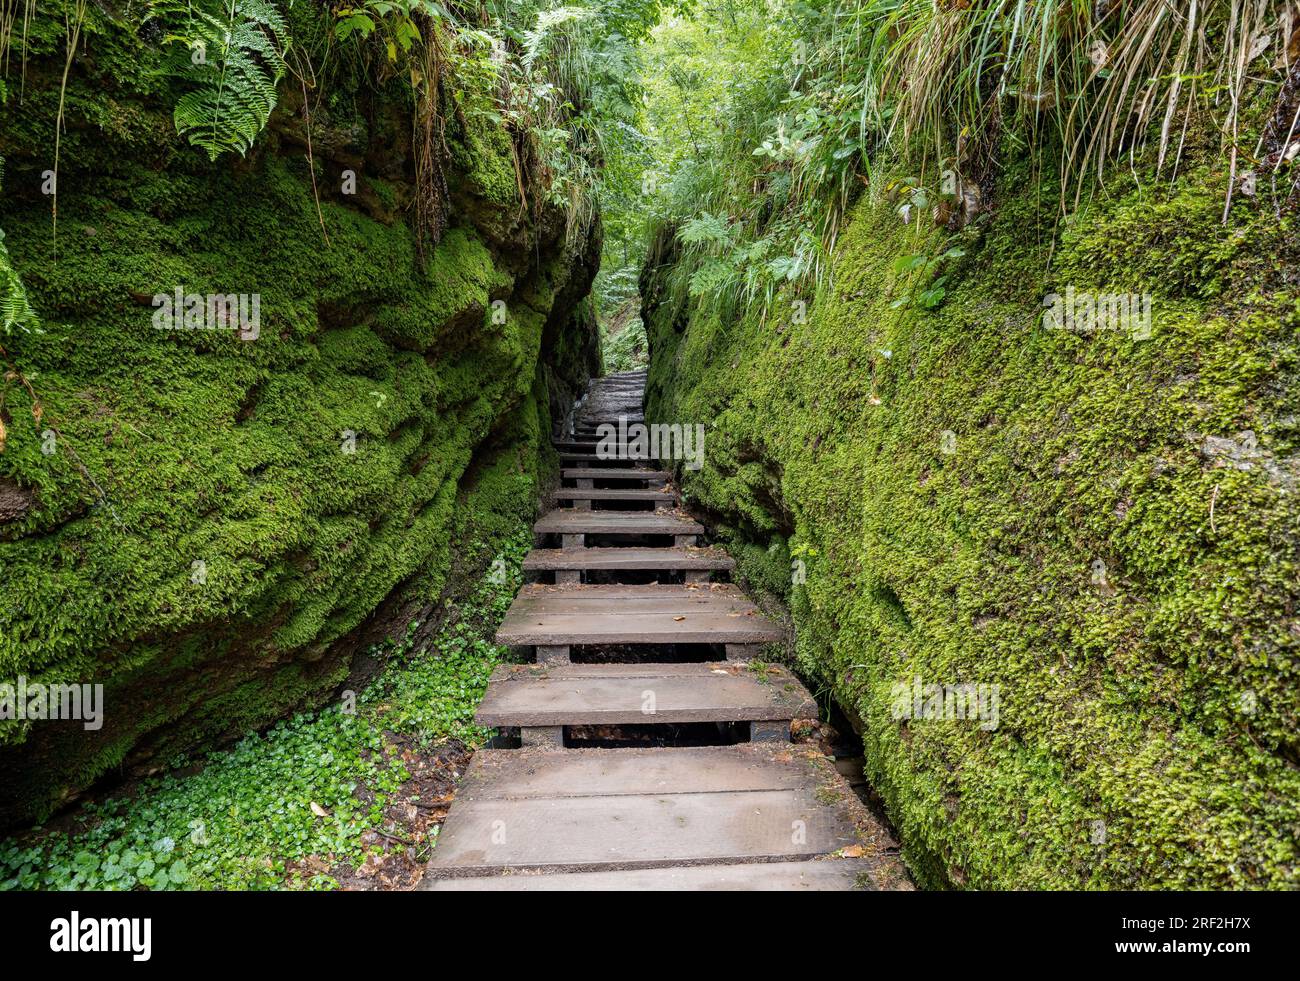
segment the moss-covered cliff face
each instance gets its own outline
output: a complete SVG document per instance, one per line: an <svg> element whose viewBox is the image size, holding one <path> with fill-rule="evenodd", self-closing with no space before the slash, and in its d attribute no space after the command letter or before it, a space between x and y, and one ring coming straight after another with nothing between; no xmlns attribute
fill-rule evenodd
<svg viewBox="0 0 1300 981"><path fill-rule="evenodd" d="M320 704L366 669L356 655L377 632L437 600L458 557L492 555L492 541L532 514L539 480L547 480L550 426L598 363L594 321L584 303L599 252L598 226L576 252L565 246L564 215L520 205L509 135L462 113L446 113L448 228L422 265L408 219L413 177L410 111L399 90L371 90L336 66L312 96L315 176L328 242L317 213L297 81L286 85L268 131L246 158L209 162L176 135L170 116L176 93L149 67L157 47L92 6L68 83L59 161L57 239L41 174L51 168L64 46L61 21L40 17L32 29L23 97L12 76L0 126L4 166L0 229L45 331L4 337L8 359L31 382L44 413L36 422L27 390L12 378L3 383L7 443L0 458L0 682L104 684L104 728L86 733L80 723L0 721L0 825L40 817L106 773L165 767L180 753L246 733L300 707ZM257 338L241 339L233 330L155 329L153 295L183 293L259 294ZM313 25L302 23L294 35L307 44Z"/></svg>
<svg viewBox="0 0 1300 981"><path fill-rule="evenodd" d="M940 232L918 234L889 201L869 196L857 205L840 245L832 284L821 291L801 324L786 301L767 319L726 322L670 300L674 244L664 235L641 281L652 350L650 417L708 424L704 469L681 475L693 505L712 514L750 581L789 603L800 667L861 719L869 771L923 884L980 887L1295 887L1300 809L1300 613L1299 239L1292 214L1278 221L1267 203L1241 198L1223 224L1225 169L1208 166L1139 190L1118 175L1106 193L1057 226L1058 192L1024 164L1006 174L982 232L969 228L939 309L891 306L904 291L896 260L936 248ZM1151 332L1045 329L1044 296L1075 291L1151 293ZM908 717L914 680L924 685L1000 685L997 723Z"/></svg>

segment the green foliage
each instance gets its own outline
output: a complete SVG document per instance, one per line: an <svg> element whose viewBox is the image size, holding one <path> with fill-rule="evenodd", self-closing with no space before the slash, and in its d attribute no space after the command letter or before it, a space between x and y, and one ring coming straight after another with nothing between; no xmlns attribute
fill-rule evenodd
<svg viewBox="0 0 1300 981"><path fill-rule="evenodd" d="M1222 224L1221 161L1209 150L1172 184L1152 179L1159 146L1134 163L1142 185L1092 201L1067 222L1058 222L1058 187L1029 153L1012 160L987 223L963 231L937 308L890 304L955 243L899 219L915 182L859 200L841 237L834 273L801 321L785 314L775 328L754 309L727 319L706 303L676 309L666 287L679 274L667 265L648 270L645 314L652 345L649 420L714 419L704 469L680 474L685 492L711 514L749 583L785 598L797 630L793 659L861 723L869 779L884 801L913 872L924 886L1015 889L1294 888L1300 883L1299 782L1300 683L1296 388L1300 375L1294 215L1277 218L1266 202L1238 202ZM1043 329L1042 298L1069 283L1081 290L1152 293L1152 337ZM991 732L961 721L896 718L890 689L919 676L923 682L1000 684L1001 723ZM805 582L789 574L794 558L806 563Z"/></svg>
<svg viewBox="0 0 1300 981"><path fill-rule="evenodd" d="M358 6L335 9L335 35L341 41L346 41L355 33L364 41L381 25L386 29L385 46L389 61L396 62L399 55L409 53L422 37L414 18L419 12L441 18L449 16L441 5L423 0L365 0Z"/></svg>
<svg viewBox="0 0 1300 981"><path fill-rule="evenodd" d="M7 335L12 329L29 330L36 328L38 319L30 304L20 276L11 264L8 252L4 244L4 232L0 229L0 330Z"/></svg>
<svg viewBox="0 0 1300 981"><path fill-rule="evenodd" d="M173 115L176 130L214 159L226 150L245 154L268 121L277 101L277 86L285 71L284 57L290 43L288 25L271 0L208 0L180 5L170 0L154 5L152 13L170 27L167 40L180 49L173 57L173 71L191 88L176 103ZM204 2L218 5L205 10Z"/></svg>
<svg viewBox="0 0 1300 981"><path fill-rule="evenodd" d="M39 7L23 112L0 116L6 163L4 246L46 330L4 334L5 355L32 378L46 416L37 421L32 388L8 385L0 480L31 492L30 505L5 514L0 543L6 601L0 609L0 678L104 683L117 720L96 739L0 720L0 763L14 792L0 796L0 820L40 819L106 773L122 767L145 738L163 761L231 741L299 710L318 707L346 678L353 648L338 642L363 626L384 603L433 602L451 579L470 540L457 530L472 493L490 491L495 503L477 510L493 522L530 518L543 472L548 396L538 376L580 385L596 352L589 320L569 319L585 261L554 239L563 215L543 209L535 225L521 218L517 196L476 194L488 177L513 188L515 135L485 115L447 113L448 172L467 200L421 270L401 207L410 189L401 180L410 107L398 82L376 91L362 65L340 56L317 65L313 127L322 145L359 145L383 163L363 175L357 197L328 190L322 162L287 140L241 163L211 164L171 131L176 79L154 71L158 37L91 5L83 31L92 58L76 58L68 81L56 256L48 198L38 192L60 99L57 84L64 52L61 18ZM262 335L248 343L225 331L158 331L148 297L179 287L191 293L260 293ZM310 40L319 9L287 7L294 35ZM497 298L508 304L504 324L490 316ZM560 325L546 350L541 343L548 320ZM499 525L481 536L494 543L508 531Z"/></svg>
<svg viewBox="0 0 1300 981"><path fill-rule="evenodd" d="M285 887L330 888L338 884L322 873L305 880L288 877L287 866L313 855L333 865L359 864L364 859L363 832L384 826L384 808L410 774L390 746L392 734L413 737L425 746L456 739L475 747L488 735L471 721L493 667L505 652L489 640L521 580L520 563L529 539L526 528L518 528L501 552L504 576L480 578L464 599L443 610L443 625L430 648L415 649L412 638L420 623L412 621L403 640L390 640L369 653L390 665L362 695L351 712L345 703L292 717L261 735L250 735L231 749L207 755L196 774L147 779L132 795L86 806L78 816L78 829L32 834L21 840L0 841L0 889L261 889Z"/></svg>
<svg viewBox="0 0 1300 981"><path fill-rule="evenodd" d="M1103 4L1073 0L977 0L962 4L915 0L740 0L697 6L688 16L667 18L654 32L644 56L649 70L646 126L659 192L638 211L651 216L651 240L677 233L683 246L668 287L677 304L705 302L724 317L751 306L766 318L783 282L812 287L827 276L845 211L874 177L879 160L904 161L927 205L915 209L915 221L959 227L986 208L980 189L997 170L1003 148L1034 147L1060 176L1060 201L1072 209L1119 153L1136 152L1149 138L1156 154L1154 171L1167 180L1186 148L1216 142L1229 157L1228 173L1216 176L1222 197L1229 197L1231 171L1246 167L1245 106L1275 92L1287 72L1281 39L1289 33L1282 0L1253 4L1202 4L1185 11L1158 0ZM726 239L698 237L701 221L725 225Z"/></svg>
<svg viewBox="0 0 1300 981"><path fill-rule="evenodd" d="M622 329L612 336L606 332L602 333L602 353L605 373L623 372L646 367L648 360L648 343L644 326L638 316L623 325Z"/></svg>
<svg viewBox="0 0 1300 981"><path fill-rule="evenodd" d="M462 119L485 119L527 139L517 150L515 186L523 186L528 204L565 209L568 244L575 249L592 232L606 187L619 194L628 182L628 169L622 166L639 96L636 45L658 16L657 0L591 0L563 5L541 0L490 2L472 10L420 0L369 0L334 10L334 34L339 40L360 42L382 50L387 64L401 64L414 90L421 91L431 66ZM433 42L432 56L421 34L422 23Z"/></svg>
<svg viewBox="0 0 1300 981"><path fill-rule="evenodd" d="M25 288L19 275L12 265L4 241L4 231L0 228L0 333L7 334L16 329L25 330L38 329L38 319L29 302ZM0 154L0 190L3 190L4 166L4 157ZM6 90L0 81L0 105L5 104Z"/></svg>
<svg viewBox="0 0 1300 981"><path fill-rule="evenodd" d="M904 294L890 304L895 309L909 305L924 309L933 309L941 304L946 294L947 275L936 275L937 271L944 263L954 261L965 255L964 250L958 246L953 246L934 254L916 254L899 256L894 262L893 271L902 280L910 280L912 285L905 288Z"/></svg>

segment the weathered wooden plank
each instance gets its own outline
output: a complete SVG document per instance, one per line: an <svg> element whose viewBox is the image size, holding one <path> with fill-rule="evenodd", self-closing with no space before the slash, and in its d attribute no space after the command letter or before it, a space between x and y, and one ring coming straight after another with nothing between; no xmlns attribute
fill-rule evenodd
<svg viewBox="0 0 1300 981"><path fill-rule="evenodd" d="M747 669L721 663L706 667L707 671L655 673L646 665L636 674L612 674L602 665L579 665L577 673L563 666L529 670L529 666L504 666L508 670L495 672L476 714L477 723L488 726L534 726L762 721L817 717L817 706L802 685L790 675L765 680Z"/></svg>
<svg viewBox="0 0 1300 981"><path fill-rule="evenodd" d="M671 471L636 468L594 468L568 468L562 469L561 474L564 479L594 479L643 480L649 482L665 481L671 478Z"/></svg>
<svg viewBox="0 0 1300 981"><path fill-rule="evenodd" d="M636 534L697 535L703 533L703 526L688 517L677 513L609 511L578 512L558 509L547 513L534 524L534 532L538 534Z"/></svg>
<svg viewBox="0 0 1300 981"><path fill-rule="evenodd" d="M522 613L530 614L565 613L654 613L658 612L683 613L749 613L758 609L737 585L720 583L705 585L651 584L641 585L612 584L604 585L566 586L542 584L530 584L520 589L512 606Z"/></svg>
<svg viewBox="0 0 1300 981"><path fill-rule="evenodd" d="M782 639L781 630L759 615L696 614L686 615L665 613L643 614L549 614L543 618L508 617L496 633L496 643L511 646L553 645L650 644L774 643Z"/></svg>
<svg viewBox="0 0 1300 981"><path fill-rule="evenodd" d="M638 615L663 614L688 616L693 614L712 615L750 615L756 608L743 596L725 595L720 597L692 596L682 593L674 593L662 596L629 596L619 599L615 596L586 596L576 592L570 594L542 595L520 594L514 605L517 615L543 617L555 615ZM609 589L603 586L572 587L573 588Z"/></svg>
<svg viewBox="0 0 1300 981"><path fill-rule="evenodd" d="M566 438L582 441L596 440L611 432L617 434L621 426L625 433L634 425L644 425L642 416L623 413L623 418L621 422L616 416L608 418L591 417L577 421L572 432L567 434Z"/></svg>
<svg viewBox="0 0 1300 981"><path fill-rule="evenodd" d="M597 489L577 487L578 488L558 488L552 492L552 499L558 501L632 501L675 502L677 498L674 492L658 489L627 488L623 489Z"/></svg>
<svg viewBox="0 0 1300 981"><path fill-rule="evenodd" d="M610 443L606 444L604 440L557 440L552 443L557 450L587 453L598 453L602 448L611 455L625 455L630 450L636 447L636 443Z"/></svg>
<svg viewBox="0 0 1300 981"><path fill-rule="evenodd" d="M562 451L558 454L562 461L576 463L593 464L600 464L610 467L620 467L629 468L639 463L648 462L651 458L646 455L637 454L616 458L581 452Z"/></svg>
<svg viewBox="0 0 1300 981"><path fill-rule="evenodd" d="M467 800L636 794L652 794L670 790L676 793L703 793L713 791L787 790L822 786L832 776L807 747L742 744L720 747L614 749L569 749L559 754L529 750L483 750L476 753L457 791L456 801Z"/></svg>
<svg viewBox="0 0 1300 981"><path fill-rule="evenodd" d="M649 866L734 859L764 860L825 855L855 843L855 828L842 809L819 802L815 791L797 790L638 795L457 801L439 834L430 867L446 875L469 871L488 872L505 868L572 867L607 868L633 863Z"/></svg>
<svg viewBox="0 0 1300 981"><path fill-rule="evenodd" d="M430 891L504 891L513 892L546 891L572 892L587 891L739 891L796 892L873 890L872 873L879 861L857 858L822 858L788 862L734 863L584 872L538 872L450 878L429 877L420 888Z"/></svg>
<svg viewBox="0 0 1300 981"><path fill-rule="evenodd" d="M716 643L720 644L769 643L782 639L782 630L766 619L738 588L728 583L703 586L661 585L623 585L553 586L536 584L523 587L516 597L496 635L497 642L505 645L635 643Z"/></svg>
<svg viewBox="0 0 1300 981"><path fill-rule="evenodd" d="M629 433L632 426L646 424L639 408L639 399L627 399L620 401L606 401L589 416L579 416L575 418L573 433L598 437L610 432L620 432Z"/></svg>

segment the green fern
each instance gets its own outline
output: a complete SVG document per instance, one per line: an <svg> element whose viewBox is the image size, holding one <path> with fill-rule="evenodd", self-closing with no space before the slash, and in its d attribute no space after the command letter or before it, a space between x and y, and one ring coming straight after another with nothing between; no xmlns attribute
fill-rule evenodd
<svg viewBox="0 0 1300 981"><path fill-rule="evenodd" d="M38 319L28 300L25 288L17 272L11 264L7 250L4 244L4 232L0 229L0 333L8 335L15 327L24 331L36 328Z"/></svg>
<svg viewBox="0 0 1300 981"><path fill-rule="evenodd" d="M593 11L573 6L563 6L539 12L535 29L524 32L524 48L522 63L525 69L531 72L546 52L553 38L558 43L571 34L577 25L593 16ZM562 69L566 67L561 58L558 67Z"/></svg>
<svg viewBox="0 0 1300 981"><path fill-rule="evenodd" d="M214 159L226 150L245 154L268 121L276 103L277 86L285 71L284 57L290 43L287 24L278 9L267 0L222 0L219 13L214 14L194 5L183 8L187 19L179 31L169 34L167 40L183 44L183 65L177 73L196 87L178 100L173 113L177 131ZM166 13L183 9L172 7Z"/></svg>
<svg viewBox="0 0 1300 981"><path fill-rule="evenodd" d="M678 240L685 245L698 245L710 249L725 249L733 246L734 233L725 218L704 211L687 220L678 231Z"/></svg>
<svg viewBox="0 0 1300 981"><path fill-rule="evenodd" d="M4 231L0 228L0 335L11 333L15 327L24 330L38 330L38 319L28 300L25 288L19 275L12 265L4 241ZM0 155L0 189L3 188L5 158ZM4 101L5 92L3 82L0 82L0 104Z"/></svg>

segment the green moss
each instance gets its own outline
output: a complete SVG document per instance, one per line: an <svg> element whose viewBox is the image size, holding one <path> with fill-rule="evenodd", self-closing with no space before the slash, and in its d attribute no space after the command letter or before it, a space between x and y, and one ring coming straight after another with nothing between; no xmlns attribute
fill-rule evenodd
<svg viewBox="0 0 1300 981"><path fill-rule="evenodd" d="M454 156L455 162L465 173L475 192L491 203L503 209L519 207L519 187L510 135L505 129L490 122L494 109L487 104L471 107L470 113L465 115L466 127Z"/></svg>
<svg viewBox="0 0 1300 981"><path fill-rule="evenodd" d="M517 524L501 542L506 574L495 581L478 575L458 582L430 644L417 647L412 629L403 640L387 639L369 653L388 662L386 672L355 700L342 701L314 713L300 713L260 735L250 735L228 750L210 754L187 774L158 776L143 780L131 793L86 806L74 825L0 842L0 888L112 889L243 888L337 888L337 882L323 870L360 865L370 852L385 849L364 844L367 830L392 826L385 804L418 801L417 786L406 786L408 757L393 740L394 733L419 746L459 740L474 748L488 735L472 719L495 662L505 653L489 640L520 580L519 564L529 539L526 525ZM233 713L261 702L268 694L256 684L214 700ZM317 874L304 878L302 862L310 857Z"/></svg>
<svg viewBox="0 0 1300 981"><path fill-rule="evenodd" d="M916 233L885 202L861 201L840 243L832 288L822 289L805 323L718 319L648 304L653 418L710 423L704 470L682 474L685 492L715 515L752 582L783 595L797 624L797 663L862 720L869 778L884 798L920 882L990 888L1294 887L1300 880L1294 829L1300 816L1297 576L1300 569L1296 405L1298 370L1294 220L1241 201L1223 226L1223 175L1214 168L1191 169L1176 183L1110 189L1057 229L1057 194L1022 165L1008 173L985 230L965 232L967 256L953 269L946 304L935 312L890 308L901 291L893 261L918 249ZM1043 296L1066 289L1152 293L1153 337L1140 341L1118 331L1077 334L1042 327ZM1000 724L990 732L971 722L893 718L891 687L919 677L924 683L1000 685ZM807 571L800 586L777 569L786 542ZM662 267L646 281L653 293L672 270Z"/></svg>
<svg viewBox="0 0 1300 981"><path fill-rule="evenodd" d="M552 356L542 343L549 324L566 362L591 325L568 316L580 270L558 242L522 225L504 246L459 212L421 269L409 225L378 220L317 177L326 242L305 154L268 133L248 159L208 163L172 132L166 80L141 76L153 49L94 10L86 37L94 58L78 60L70 78L60 173L57 240L40 187L57 99L48 82L63 60L59 44L33 47L25 109L0 119L5 165L4 240L47 332L6 338L6 349L38 391L45 417L36 425L24 390L9 385L4 404L9 435L0 477L36 491L34 507L0 527L5 600L0 606L0 678L106 684L109 721L96 736L0 721L0 752L15 799L0 801L0 822L44 812L109 769L151 753L169 756L238 736L327 697L346 677L354 645L338 644L409 592L437 598L468 544L455 536L467 506L479 514L484 542L501 538L544 477L539 451ZM260 332L243 342L227 330L157 330L150 297L184 292L259 294ZM330 79L332 139L341 145L401 114L382 97L363 95L347 77ZM386 182L360 175L383 201L410 200ZM351 148L382 159L391 143ZM475 499L467 489L482 481L499 490ZM455 171L447 176L455 192L471 181ZM391 174L405 172L399 156L383 164ZM505 303L504 323L491 315L497 298ZM58 432L48 454L47 427Z"/></svg>
<svg viewBox="0 0 1300 981"><path fill-rule="evenodd" d="M453 229L447 232L434 250L429 263L428 279L423 289L402 297L402 302L383 305L376 313L374 322L376 329L399 344L424 349L435 346L444 333L473 327L487 315L494 296L506 295L513 281L509 274L496 268L491 254L473 233L462 229Z"/></svg>

